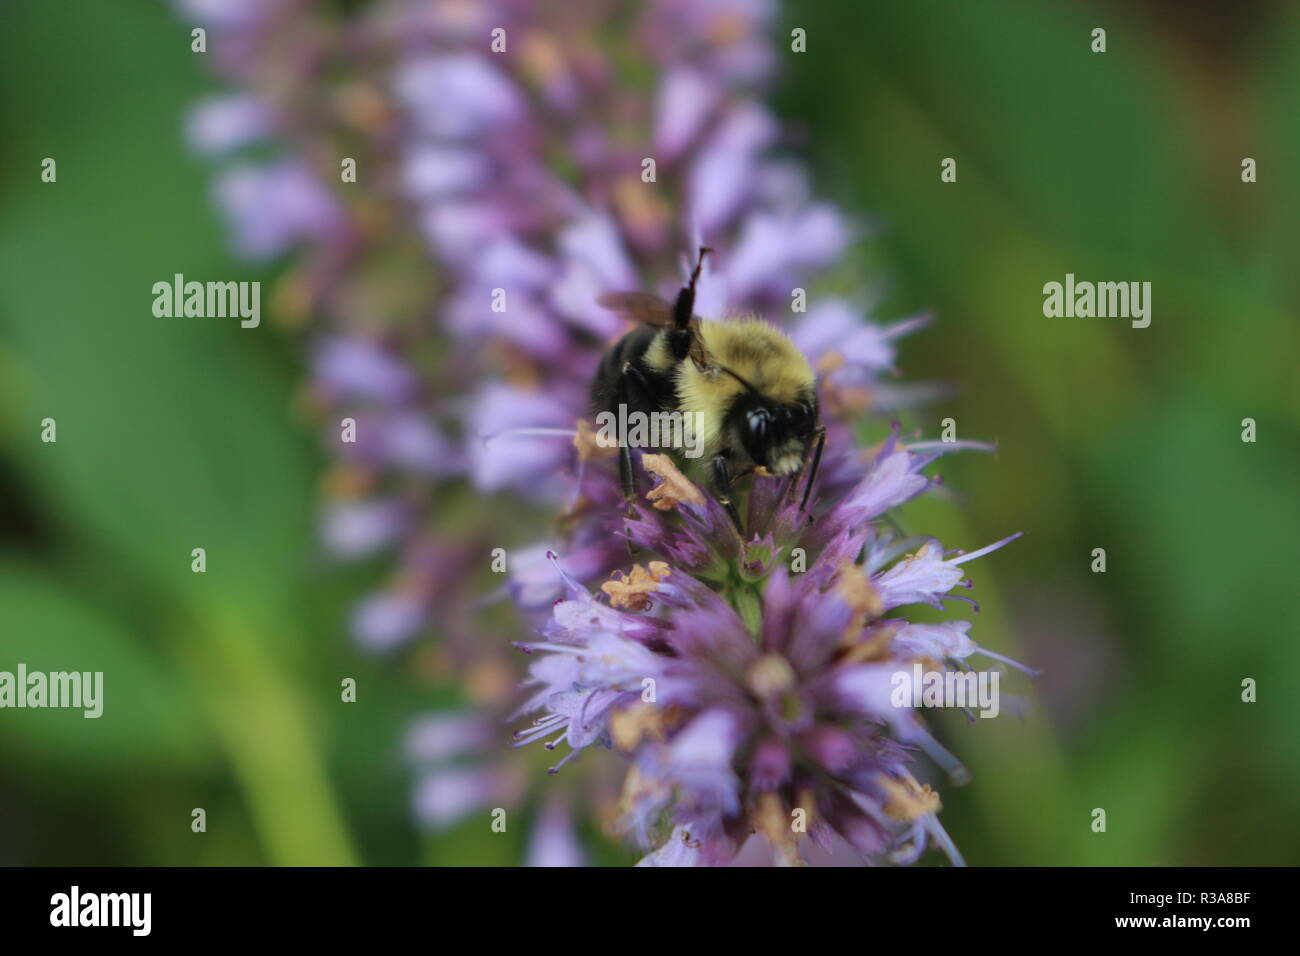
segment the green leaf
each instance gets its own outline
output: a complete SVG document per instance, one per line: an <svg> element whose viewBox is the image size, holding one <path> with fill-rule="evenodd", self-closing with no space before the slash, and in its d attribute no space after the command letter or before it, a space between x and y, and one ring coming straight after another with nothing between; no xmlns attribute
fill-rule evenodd
<svg viewBox="0 0 1300 956"><path fill-rule="evenodd" d="M15 673L22 663L29 673L61 671L102 672L102 716L87 719L79 709L0 709L0 738L31 761L69 775L125 774L143 768L190 769L211 757L212 751L200 719L190 700L182 694L165 661L115 620L48 575L6 561L0 564L0 607L4 610L0 670Z"/></svg>
<svg viewBox="0 0 1300 956"><path fill-rule="evenodd" d="M4 367L0 438L52 516L114 557L190 593L265 597L283 590L281 579L295 570L312 522L303 431L291 420L291 379L274 356L278 334L269 314L256 329L241 329L237 319L154 317L152 286L181 272L187 279L253 281L267 278L223 254L209 201L209 172L185 154L180 143L184 111L197 92L190 63L184 83L157 83L158 62L117 56L113 38L134 29L153 33L159 49L167 49L174 23L125 4L18 5L0 42L0 111L21 120L25 135L7 150L0 177L6 212L0 225L0 365ZM134 103L107 129L86 83L69 81L59 65L85 57L76 76L100 75L95 92ZM190 553L196 546L207 549L207 574L191 574ZM58 181L40 182L41 157L58 160ZM40 442L40 420L57 421L58 443ZM78 103L84 120L69 122L69 105ZM69 20L65 33L52 28L61 18ZM182 60L183 47L163 59ZM261 298L269 313L268 285Z"/></svg>

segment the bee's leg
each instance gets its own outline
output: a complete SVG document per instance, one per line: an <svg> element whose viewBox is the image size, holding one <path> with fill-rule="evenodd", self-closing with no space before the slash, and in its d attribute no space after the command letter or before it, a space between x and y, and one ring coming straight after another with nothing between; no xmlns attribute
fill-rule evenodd
<svg viewBox="0 0 1300 956"><path fill-rule="evenodd" d="M714 491L716 498L726 511L743 542L745 536L744 529L740 517L730 496L731 479L729 478L725 456L719 455L712 460L712 468Z"/></svg>
<svg viewBox="0 0 1300 956"><path fill-rule="evenodd" d="M634 470L630 448L624 443L620 443L619 450L619 474L621 487L625 503L625 520L629 520L635 517L635 504L638 492L636 475ZM625 537L628 553L634 556L639 552L632 539L629 530Z"/></svg>
<svg viewBox="0 0 1300 956"><path fill-rule="evenodd" d="M638 485L630 449L626 444L619 444L619 472L620 484L626 508L626 512L629 517L633 516L638 490Z"/></svg>
<svg viewBox="0 0 1300 956"><path fill-rule="evenodd" d="M618 444L619 456L619 471L620 485L625 504L625 519L634 518L638 494L638 484L630 447L626 441L626 436L620 436ZM628 407L630 373L637 370L629 362L624 362L617 392L617 400L620 405ZM636 555L638 551L628 532L626 539L629 555Z"/></svg>
<svg viewBox="0 0 1300 956"><path fill-rule="evenodd" d="M808 475L799 509L801 513L806 511L811 491L818 472L826 440L827 428L823 425L818 428L815 434L816 443L811 466L808 470Z"/></svg>
<svg viewBox="0 0 1300 956"><path fill-rule="evenodd" d="M730 476L729 487L734 487L742 480L747 477L755 471L755 466L751 464L743 470L736 473Z"/></svg>

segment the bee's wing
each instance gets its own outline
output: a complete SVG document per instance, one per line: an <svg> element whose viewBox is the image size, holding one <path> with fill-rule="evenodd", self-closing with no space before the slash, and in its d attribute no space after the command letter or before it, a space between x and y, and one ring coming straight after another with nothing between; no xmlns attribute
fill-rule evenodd
<svg viewBox="0 0 1300 956"><path fill-rule="evenodd" d="M656 295L640 292L614 292L601 294L597 300L599 304L626 319L655 327L674 328L673 309L671 304ZM699 331L698 318L692 318L690 325L692 340L689 355L696 367L703 370L712 366L713 362Z"/></svg>
<svg viewBox="0 0 1300 956"><path fill-rule="evenodd" d="M602 294L596 299L599 304L628 320L656 327L671 327L673 324L672 305L654 294L639 292L611 292Z"/></svg>

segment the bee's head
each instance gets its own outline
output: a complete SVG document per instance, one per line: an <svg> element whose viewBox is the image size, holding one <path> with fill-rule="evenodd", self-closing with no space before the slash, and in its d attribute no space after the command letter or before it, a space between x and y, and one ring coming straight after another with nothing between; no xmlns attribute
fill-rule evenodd
<svg viewBox="0 0 1300 956"><path fill-rule="evenodd" d="M790 475L799 471L817 426L815 401L798 401L791 403L776 403L766 400L763 396L751 393L739 399L732 411L733 420L741 444L754 463L779 476Z"/></svg>

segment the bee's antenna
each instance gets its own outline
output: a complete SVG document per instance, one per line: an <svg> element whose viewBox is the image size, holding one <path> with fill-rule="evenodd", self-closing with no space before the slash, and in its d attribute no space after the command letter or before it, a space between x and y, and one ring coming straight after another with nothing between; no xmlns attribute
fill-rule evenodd
<svg viewBox="0 0 1300 956"><path fill-rule="evenodd" d="M696 283L701 272L705 254L710 254L714 251L711 247L701 246L698 252L697 262L690 276L690 286L693 290Z"/></svg>
<svg viewBox="0 0 1300 956"><path fill-rule="evenodd" d="M701 273L705 255L714 252L710 247L700 246L698 258L687 285L679 291L673 309L673 318L675 327L680 331L688 328L694 313L694 308L696 284Z"/></svg>
<svg viewBox="0 0 1300 956"><path fill-rule="evenodd" d="M719 365L715 367L731 376L739 382L743 387L756 396L763 397L761 392L739 374L724 366Z"/></svg>

